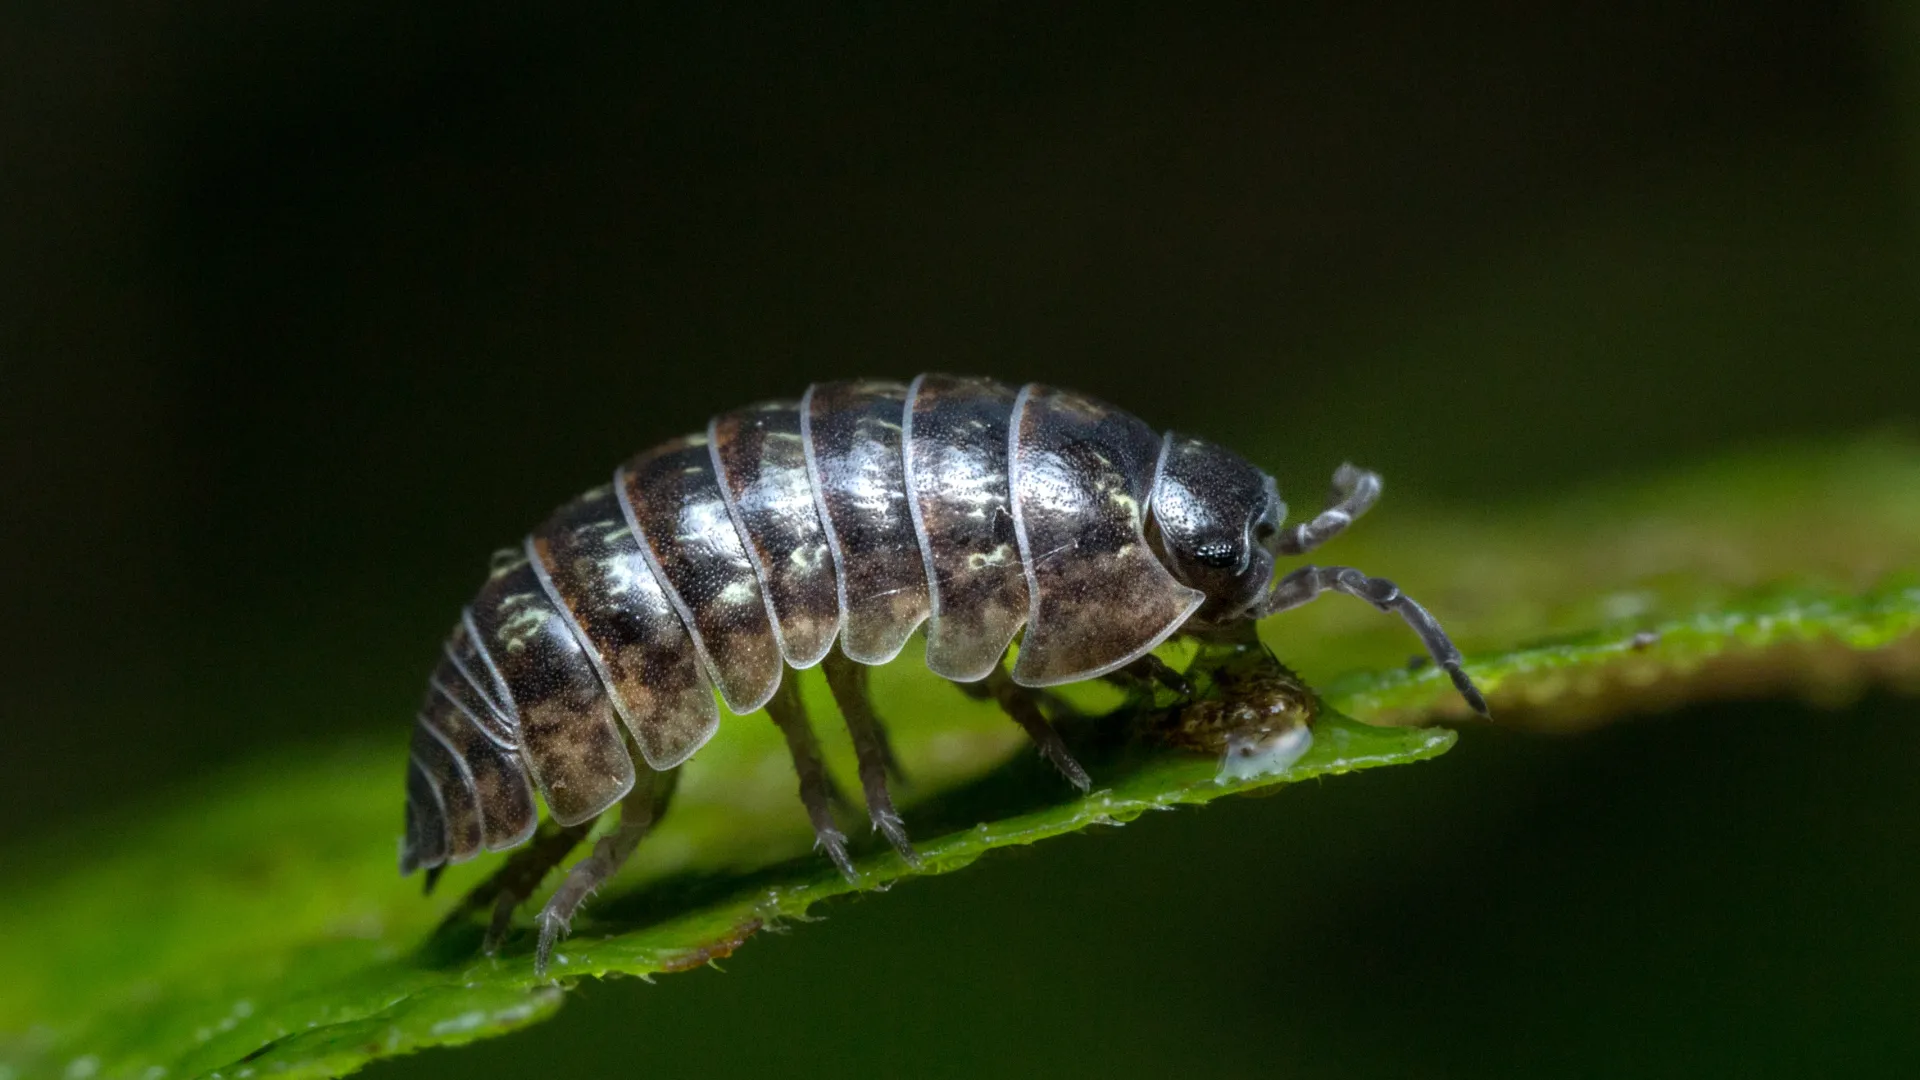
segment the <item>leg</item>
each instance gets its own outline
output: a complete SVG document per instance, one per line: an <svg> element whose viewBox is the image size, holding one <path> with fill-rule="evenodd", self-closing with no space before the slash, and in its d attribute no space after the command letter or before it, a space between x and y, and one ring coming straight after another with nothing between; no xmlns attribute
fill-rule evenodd
<svg viewBox="0 0 1920 1080"><path fill-rule="evenodd" d="M512 912L538 889L546 876L566 858L591 830L594 820L568 827L548 826L542 828L528 845L518 850L491 876L472 890L442 922L442 930L464 920L474 912L492 905L493 913L482 949L489 955L497 953L509 931Z"/></svg>
<svg viewBox="0 0 1920 1080"><path fill-rule="evenodd" d="M1142 690L1151 700L1155 695L1155 688L1164 688L1172 692L1180 701L1192 698L1194 688L1185 675L1174 669L1152 653L1148 653L1118 670L1100 678L1127 690Z"/></svg>
<svg viewBox="0 0 1920 1080"><path fill-rule="evenodd" d="M815 832L818 845L824 849L834 864L849 882L858 884L859 878L846 852L845 838L834 823L830 802L830 784L815 736L808 720L798 690L797 680L790 675L783 679L781 685L767 705L768 713L785 736L799 780L799 793Z"/></svg>
<svg viewBox="0 0 1920 1080"><path fill-rule="evenodd" d="M1021 696L1041 709L1043 715L1082 717L1081 713L1062 695L1050 689L1018 687ZM955 687L972 700L998 702L988 679L973 683L954 683ZM1129 682L1121 684L1123 689L1132 689L1136 684Z"/></svg>
<svg viewBox="0 0 1920 1080"><path fill-rule="evenodd" d="M963 684L967 692L975 696L990 696L1004 712L1022 726L1041 752L1070 783L1083 793L1090 791L1091 781L1085 770L1073 757L1058 733L1038 707L1035 692L1015 684L1004 667L996 667L977 691Z"/></svg>
<svg viewBox="0 0 1920 1080"><path fill-rule="evenodd" d="M858 768L870 819L910 866L919 867L920 860L910 843L901 818L894 807L888 786L888 748L881 728L873 712L867 681L867 668L848 658L837 647L822 661L827 681L846 722L856 753Z"/></svg>
<svg viewBox="0 0 1920 1080"><path fill-rule="evenodd" d="M558 938L566 933L572 918L582 903L617 873L663 814L678 779L678 771L662 773L641 767L633 788L621 801L621 821L616 829L597 841L591 854L574 865L537 917L539 939L535 962L536 975L544 976Z"/></svg>
<svg viewBox="0 0 1920 1080"><path fill-rule="evenodd" d="M908 778L893 748L885 722L873 709L871 695L867 688L870 668L847 659L836 646L823 660L822 667L837 704L845 715L847 711L847 695L856 695L864 704L864 713L876 751L887 775L895 782L908 783ZM848 805L842 797L837 796L842 805Z"/></svg>
<svg viewBox="0 0 1920 1080"><path fill-rule="evenodd" d="M1462 668L1462 655L1431 615L1389 580L1370 577L1353 568L1305 566L1285 575L1266 598L1252 610L1254 619L1305 605L1326 591L1341 592L1364 600L1383 612L1401 616L1417 634L1437 664L1447 672L1459 693L1480 716L1489 716L1486 701Z"/></svg>
<svg viewBox="0 0 1920 1080"><path fill-rule="evenodd" d="M1277 553L1284 555L1299 555L1310 551L1343 531L1374 504L1381 493L1382 483L1379 475L1344 462L1334 473L1329 506L1312 519L1283 530Z"/></svg>

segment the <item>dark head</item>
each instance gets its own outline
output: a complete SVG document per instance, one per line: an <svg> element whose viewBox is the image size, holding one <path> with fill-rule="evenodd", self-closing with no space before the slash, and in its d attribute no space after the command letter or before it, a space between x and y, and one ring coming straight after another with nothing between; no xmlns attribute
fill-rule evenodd
<svg viewBox="0 0 1920 1080"><path fill-rule="evenodd" d="M1233 619L1267 592L1275 562L1275 551L1286 509L1273 478L1233 452L1201 439L1170 432L1150 506L1160 557L1177 579L1208 596L1196 617L1212 623Z"/></svg>

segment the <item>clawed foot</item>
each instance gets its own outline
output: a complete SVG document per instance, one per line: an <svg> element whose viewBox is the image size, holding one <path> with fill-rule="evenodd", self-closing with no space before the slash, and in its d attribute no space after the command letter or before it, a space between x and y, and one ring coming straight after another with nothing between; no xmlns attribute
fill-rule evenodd
<svg viewBox="0 0 1920 1080"><path fill-rule="evenodd" d="M569 919L546 908L536 919L539 935L535 959L535 977L545 978L554 949L559 941L569 933Z"/></svg>

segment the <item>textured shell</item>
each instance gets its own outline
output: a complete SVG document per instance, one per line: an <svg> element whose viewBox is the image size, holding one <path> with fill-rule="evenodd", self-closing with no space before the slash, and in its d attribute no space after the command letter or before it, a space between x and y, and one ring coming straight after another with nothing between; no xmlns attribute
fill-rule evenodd
<svg viewBox="0 0 1920 1080"><path fill-rule="evenodd" d="M693 754L718 730L715 692L736 715L757 710L774 695L787 669L816 665L836 643L849 658L868 665L893 660L924 622L929 669L956 682L986 678L1022 631L1013 680L1032 687L1096 677L1138 658L1180 628L1205 599L1170 573L1147 540L1148 516L1169 441L1135 417L1087 396L1037 384L1018 389L987 379L925 374L909 383L865 379L816 384L798 401L757 404L715 417L704 430L641 453L615 471L613 481L562 506L514 551L505 553L447 641L410 744L404 871L458 861L525 842L537 824L536 789L559 823L586 822L627 794L641 769L671 770Z"/></svg>

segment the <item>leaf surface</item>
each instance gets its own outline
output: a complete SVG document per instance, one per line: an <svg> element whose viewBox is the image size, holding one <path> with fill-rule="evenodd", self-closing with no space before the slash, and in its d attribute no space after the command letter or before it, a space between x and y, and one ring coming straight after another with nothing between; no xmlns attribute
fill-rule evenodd
<svg viewBox="0 0 1920 1080"><path fill-rule="evenodd" d="M399 814L400 742L286 752L210 778L174 798L6 855L0 908L0 1080L49 1077L325 1076L392 1054L485 1038L550 1016L578 977L672 973L717 959L851 888L812 853L783 748L772 726L759 717L733 719L689 769L667 823L561 947L557 983L534 979L524 932L498 960L477 956L478 926L433 936L436 920L493 862L454 868L431 901L393 873ZM1835 448L1786 450L1724 461L1539 505L1472 514L1385 504L1327 552L1373 573L1389 572L1454 630L1502 722L1564 729L1701 698L1791 693L1838 701L1874 684L1920 688L1920 448L1890 438ZM1407 661L1414 643L1402 625L1337 596L1268 623L1263 636L1328 699L1310 753L1282 774L1220 784L1214 760L1121 739L1093 752L1094 793L1080 798L1027 752L1014 725L905 661L878 671L875 688L915 782L902 794L927 865L917 874L869 843L860 862L863 891L964 867L987 852L1258 788L1436 756L1453 744L1452 732L1420 725L1463 713L1440 675ZM852 788L848 752L816 675L804 687L844 782ZM1118 703L1110 690L1076 687L1075 703L1093 710Z"/></svg>

